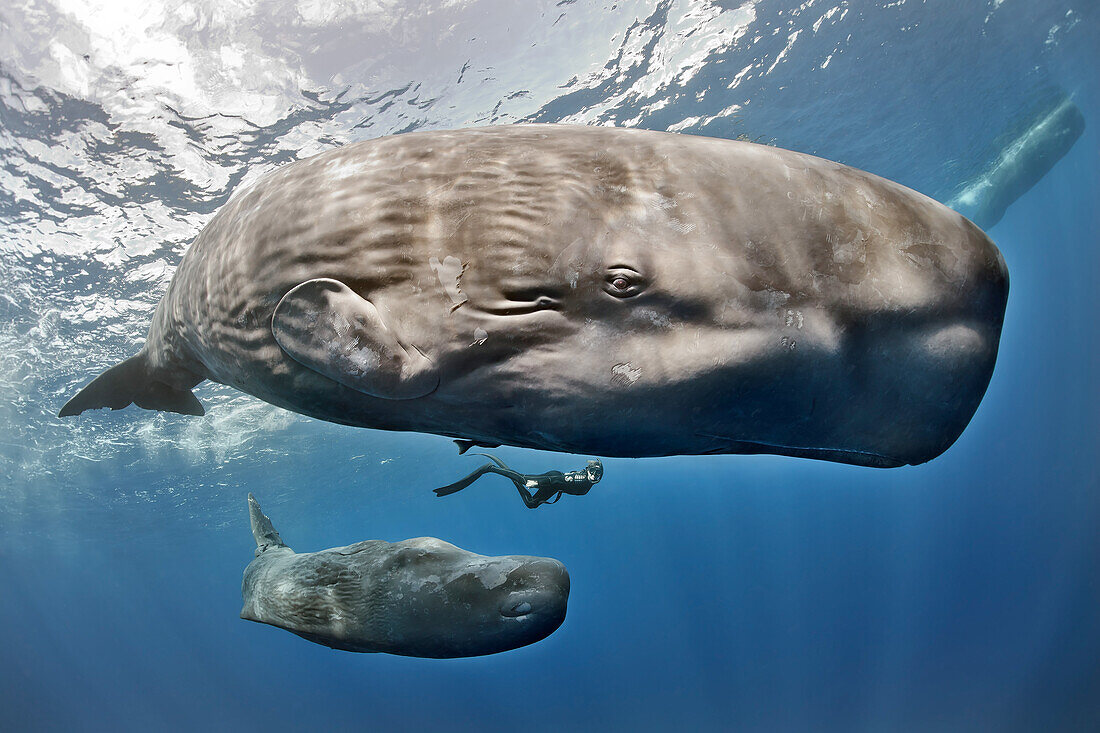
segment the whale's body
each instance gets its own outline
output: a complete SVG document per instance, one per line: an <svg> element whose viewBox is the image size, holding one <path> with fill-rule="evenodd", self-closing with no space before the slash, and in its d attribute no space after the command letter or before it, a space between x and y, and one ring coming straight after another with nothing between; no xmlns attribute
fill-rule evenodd
<svg viewBox="0 0 1100 733"><path fill-rule="evenodd" d="M436 658L469 657L496 653L531 644L548 636L564 622L570 579L563 565L554 559L524 556L488 557L472 553L437 539L424 537L394 543L372 540L311 553L296 553L285 545L250 493L250 516L257 547L254 560L244 569L241 618L280 627L313 642L341 650Z"/></svg>
<svg viewBox="0 0 1100 733"><path fill-rule="evenodd" d="M968 217L983 228L991 228L999 222L1010 205L1040 181L1073 146L1085 129L1085 116L1069 97L1062 95L1047 106L1040 109L1026 128L1014 136L980 174L972 180L948 202L949 206Z"/></svg>
<svg viewBox="0 0 1100 733"><path fill-rule="evenodd" d="M296 412L348 425L428 432L476 441L607 456L769 452L876 466L919 463L937 456L955 441L977 408L993 370L1007 295L1007 272L997 248L971 222L927 197L874 175L807 155L743 142L634 130L544 124L402 134L347 146L279 168L236 194L198 235L158 307L144 348L137 356L101 376L67 404L61 414L129 405L202 414L189 389L204 379L214 379Z"/></svg>

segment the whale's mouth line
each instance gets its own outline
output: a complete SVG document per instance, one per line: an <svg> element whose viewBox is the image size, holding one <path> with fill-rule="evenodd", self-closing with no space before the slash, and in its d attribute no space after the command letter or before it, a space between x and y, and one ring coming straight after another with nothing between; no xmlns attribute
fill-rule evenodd
<svg viewBox="0 0 1100 733"><path fill-rule="evenodd" d="M696 432L697 436L724 441L730 445L715 449L714 453L725 452L730 448L735 448L741 453L771 453L796 457L808 457L812 458L829 457L834 460L843 457L849 459L842 462L881 467L896 467L905 465L905 461L871 451L844 448L799 446L773 442L744 440L715 434Z"/></svg>
<svg viewBox="0 0 1100 733"><path fill-rule="evenodd" d="M562 306L560 302L548 297L541 297L531 301L512 301L501 304L481 306L482 311L491 315L502 316L511 316L526 315L546 311L560 311Z"/></svg>

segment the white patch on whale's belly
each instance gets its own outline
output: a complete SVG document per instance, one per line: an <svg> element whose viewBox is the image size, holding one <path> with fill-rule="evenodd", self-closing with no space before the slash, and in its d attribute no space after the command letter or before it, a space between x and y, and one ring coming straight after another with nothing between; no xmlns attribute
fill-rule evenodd
<svg viewBox="0 0 1100 733"><path fill-rule="evenodd" d="M926 357L946 369L957 368L957 363L973 358L987 349L987 343L982 334L972 327L964 324L952 324L929 332L920 340L920 345Z"/></svg>

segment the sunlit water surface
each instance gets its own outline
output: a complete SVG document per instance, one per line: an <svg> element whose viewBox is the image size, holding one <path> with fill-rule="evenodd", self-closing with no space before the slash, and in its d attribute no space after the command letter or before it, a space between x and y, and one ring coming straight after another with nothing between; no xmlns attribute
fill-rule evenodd
<svg viewBox="0 0 1100 733"><path fill-rule="evenodd" d="M1100 13L1094 0L710 2L317 1L199 2L8 0L0 9L0 725L6 729L474 730L1100 730L1100 387L1100 339L1097 327ZM533 121L642 127L765 142L852 164L949 202L982 177L1051 101L1069 99L1082 111L1088 126L1069 152L989 230L1009 264L1012 288L997 371L973 423L948 453L924 466L881 471L767 456L608 460L606 478L587 496L528 512L507 486L486 481L448 501L429 492L472 467L444 438L353 429L308 420L210 383L196 390L209 412L201 419L128 410L58 420L58 407L87 379L134 352L187 244L236 187L277 166L340 144L403 131ZM253 552L244 497L254 491L290 546L309 551L366 539L436 536L482 554L543 554L563 560L574 579L568 619L556 634L534 646L492 657L444 662L336 652L238 618L240 574ZM530 471L579 468L583 458L501 448L505 460Z"/></svg>

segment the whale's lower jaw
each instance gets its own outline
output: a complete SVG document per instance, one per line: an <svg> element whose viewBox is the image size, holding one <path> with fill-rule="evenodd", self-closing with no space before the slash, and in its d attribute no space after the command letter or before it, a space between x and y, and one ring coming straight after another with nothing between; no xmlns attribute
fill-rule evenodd
<svg viewBox="0 0 1100 733"><path fill-rule="evenodd" d="M892 468L922 463L935 457L931 455L922 460L905 460L867 451L845 449L801 447L749 441L732 441L728 446L715 449L707 454L739 454L746 455L765 454L822 460L859 466L881 468Z"/></svg>
<svg viewBox="0 0 1100 733"><path fill-rule="evenodd" d="M337 650L358 653L382 653L400 656L434 659L448 659L467 658L497 654L530 645L546 638L560 627L565 617L555 625L546 627L545 632L504 643L493 645L482 644L456 647L444 644L431 647L404 647L379 644L375 645L361 644L292 629L285 629L308 641Z"/></svg>
<svg viewBox="0 0 1100 733"><path fill-rule="evenodd" d="M385 653L393 655L423 658L448 659L491 655L523 647L543 640L559 628L564 621L564 614L557 622L543 626L537 634L523 637L516 637L498 644L484 643L464 645L452 645L444 643L430 647L421 646L405 647L382 643L369 643L363 640L354 641L327 635L308 632L251 616L242 611L241 618L288 631L308 641L337 650L358 653Z"/></svg>
<svg viewBox="0 0 1100 733"><path fill-rule="evenodd" d="M563 603L558 613L538 614L512 619L512 623L529 625L527 631L517 633L515 628L504 634L470 634L466 632L456 632L444 622L432 637L400 643L380 638L371 638L371 634L309 631L303 629L291 620L275 616L264 618L256 614L256 609L247 601L240 615L242 619L285 630L311 642L337 650L358 653L385 653L400 656L443 659L485 656L520 648L545 639L561 626L565 618L565 607Z"/></svg>
<svg viewBox="0 0 1100 733"><path fill-rule="evenodd" d="M651 458L681 455L747 455L766 454L819 460L867 467L888 468L922 464L939 456L954 443L973 416L988 379L986 374L981 389L968 407L959 409L960 414L947 419L942 415L931 415L922 425L926 434L911 441L893 441L879 449L866 433L852 441L859 447L842 447L832 443L838 436L823 436L821 445L752 438L721 433L719 425L704 431L693 431L691 424L683 424L677 435L659 434L651 430L577 429L570 435L561 431L539 430L510 433L493 424L483 424L473 429L446 429L437 424L424 425L375 417L367 412L341 415L329 407L329 400L319 400L309 407L291 405L289 400L267 394L260 398L290 410L315 418L344 425L391 432L416 432L472 442L473 446L492 447L506 446L612 458ZM536 426L544 424L533 416L529 422Z"/></svg>

